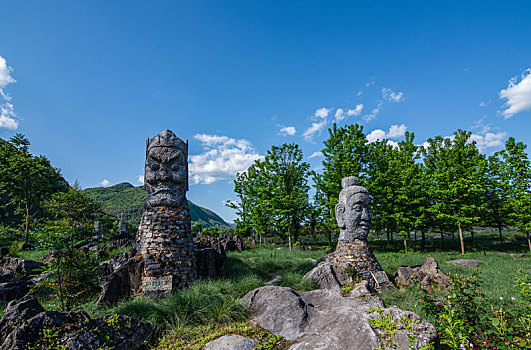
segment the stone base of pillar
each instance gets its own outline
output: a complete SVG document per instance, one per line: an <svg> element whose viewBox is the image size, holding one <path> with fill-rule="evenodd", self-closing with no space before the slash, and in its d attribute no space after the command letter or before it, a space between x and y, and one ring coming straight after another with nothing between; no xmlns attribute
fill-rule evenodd
<svg viewBox="0 0 531 350"><path fill-rule="evenodd" d="M196 279L196 266L190 216L188 207L179 208L157 207L144 210L139 227L136 244L138 251L144 259L144 269L142 279L142 290L146 293L160 294L188 286Z"/></svg>

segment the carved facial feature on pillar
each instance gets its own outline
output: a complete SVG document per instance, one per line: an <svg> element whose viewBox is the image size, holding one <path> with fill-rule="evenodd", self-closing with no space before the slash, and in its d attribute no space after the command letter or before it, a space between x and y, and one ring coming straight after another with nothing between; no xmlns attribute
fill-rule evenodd
<svg viewBox="0 0 531 350"><path fill-rule="evenodd" d="M186 200L186 192L188 188L187 149L187 144L185 143L169 130L165 130L147 142L144 183L147 192L146 207L156 207L160 206L177 207L181 207Z"/></svg>
<svg viewBox="0 0 531 350"><path fill-rule="evenodd" d="M353 177L344 178L342 182L343 189L339 196L339 202L335 207L337 223L340 228L340 235L339 239L343 241L351 242L355 239L366 240L371 226L372 217L370 211L370 200L369 193L364 187L360 186L357 178Z"/></svg>

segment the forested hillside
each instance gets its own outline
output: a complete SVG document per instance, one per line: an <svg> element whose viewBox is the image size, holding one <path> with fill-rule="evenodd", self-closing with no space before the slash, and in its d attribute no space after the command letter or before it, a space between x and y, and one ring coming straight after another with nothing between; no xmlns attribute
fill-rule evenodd
<svg viewBox="0 0 531 350"><path fill-rule="evenodd" d="M86 188L83 192L96 201L102 203L104 210L110 214L119 217L123 212L123 219L133 225L138 225L141 217L144 203L146 197L146 193L143 186L135 187L128 183L122 183L109 187ZM200 207L189 201L188 200L192 222L199 222L205 228L213 226L219 226L230 227L219 215L207 209Z"/></svg>

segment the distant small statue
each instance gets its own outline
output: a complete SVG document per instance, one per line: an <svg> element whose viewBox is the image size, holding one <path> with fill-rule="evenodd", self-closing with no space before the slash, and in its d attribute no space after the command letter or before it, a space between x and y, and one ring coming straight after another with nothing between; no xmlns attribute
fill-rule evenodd
<svg viewBox="0 0 531 350"><path fill-rule="evenodd" d="M337 222L340 229L340 233L336 250L334 254L335 263L344 269L351 268L355 274L369 281L370 284L378 288L390 285L391 284L387 276L379 264L368 244L367 239L371 227L372 217L370 210L370 206L371 202L368 190L359 184L359 180L355 177L347 177L342 180L342 190L339 195L339 202L335 208Z"/></svg>

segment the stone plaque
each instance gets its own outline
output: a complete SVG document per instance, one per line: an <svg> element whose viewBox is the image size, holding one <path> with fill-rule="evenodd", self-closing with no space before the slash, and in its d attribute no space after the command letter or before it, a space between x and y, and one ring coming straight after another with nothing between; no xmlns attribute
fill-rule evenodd
<svg viewBox="0 0 531 350"><path fill-rule="evenodd" d="M385 272L383 271L373 271L375 272L371 272L372 277L373 277L377 284L377 286L384 285L387 283L389 283L389 280Z"/></svg>
<svg viewBox="0 0 531 350"><path fill-rule="evenodd" d="M144 277L142 281L142 290L145 292L163 292L170 291L171 293L172 287L172 277L174 277L170 275L160 277Z"/></svg>

